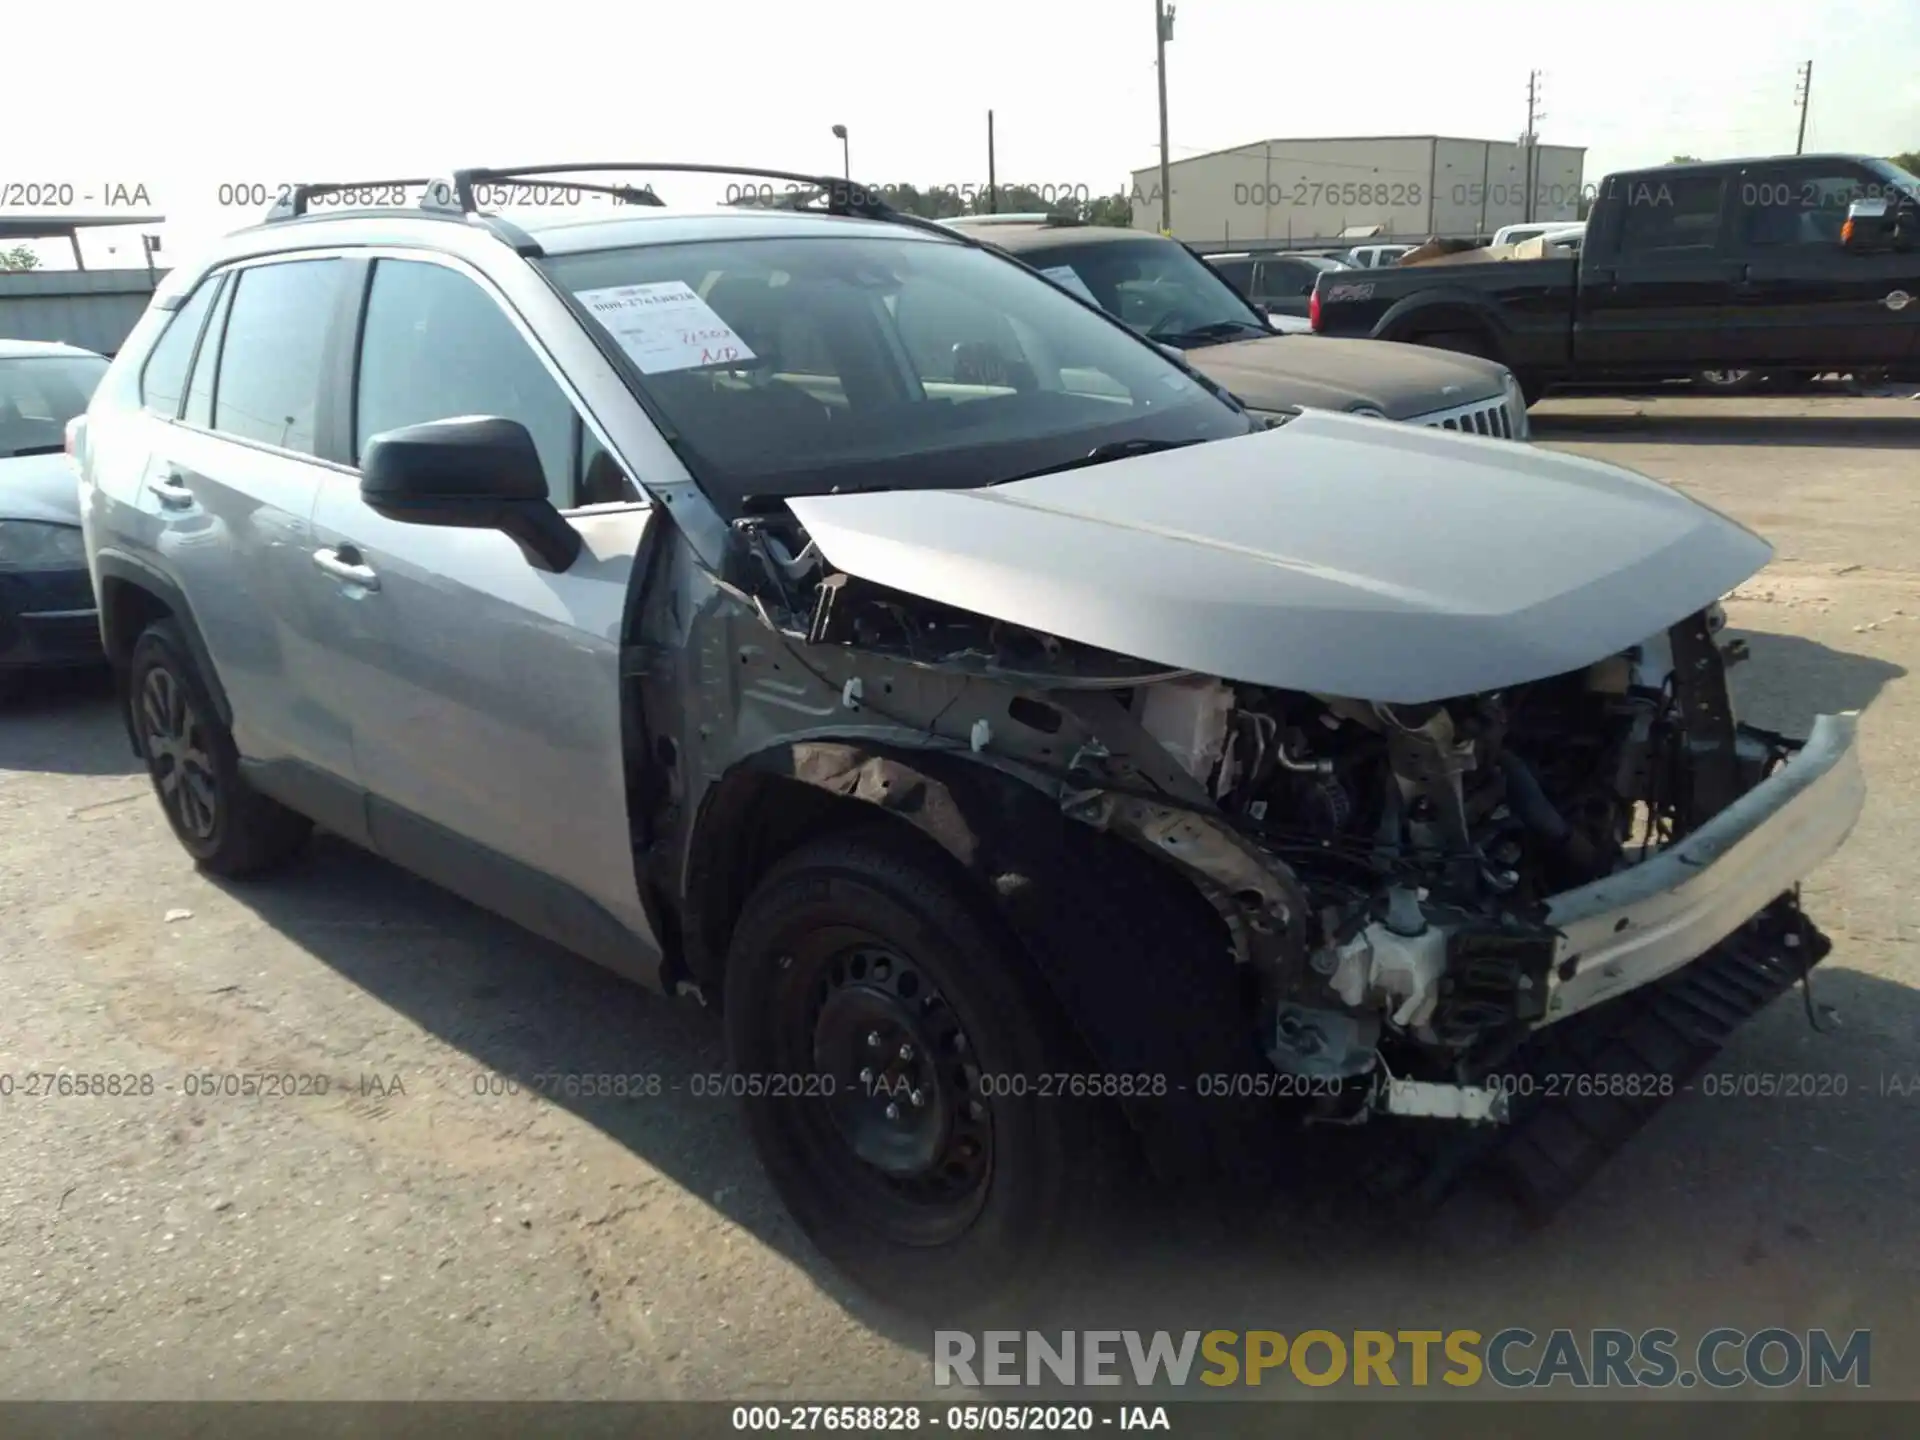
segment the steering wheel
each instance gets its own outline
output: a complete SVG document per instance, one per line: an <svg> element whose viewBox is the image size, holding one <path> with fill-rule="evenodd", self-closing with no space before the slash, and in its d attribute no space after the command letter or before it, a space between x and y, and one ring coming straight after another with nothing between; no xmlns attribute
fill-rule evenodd
<svg viewBox="0 0 1920 1440"><path fill-rule="evenodd" d="M1141 328L1151 337L1170 334L1178 334L1196 329L1208 323L1205 317L1188 308L1185 300L1177 299Z"/></svg>

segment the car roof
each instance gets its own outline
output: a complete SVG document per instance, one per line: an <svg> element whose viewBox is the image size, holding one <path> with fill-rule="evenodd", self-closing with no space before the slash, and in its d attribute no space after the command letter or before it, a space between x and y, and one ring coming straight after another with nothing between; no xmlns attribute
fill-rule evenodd
<svg viewBox="0 0 1920 1440"><path fill-rule="evenodd" d="M103 359L107 357L90 350L61 342L48 342L0 338L0 359L16 359L42 357L89 357Z"/></svg>

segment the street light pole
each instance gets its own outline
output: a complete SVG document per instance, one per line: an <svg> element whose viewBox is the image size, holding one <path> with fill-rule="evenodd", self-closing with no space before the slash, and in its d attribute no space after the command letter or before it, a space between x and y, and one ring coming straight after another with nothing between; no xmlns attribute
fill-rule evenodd
<svg viewBox="0 0 1920 1440"><path fill-rule="evenodd" d="M1158 91L1161 208L1161 229L1164 234L1171 236L1171 199L1165 47L1171 38L1175 9L1164 0L1156 0L1156 56Z"/></svg>
<svg viewBox="0 0 1920 1440"><path fill-rule="evenodd" d="M850 180L849 134L846 126L842 124L834 124L832 128L832 134L841 140L843 148L843 177Z"/></svg>

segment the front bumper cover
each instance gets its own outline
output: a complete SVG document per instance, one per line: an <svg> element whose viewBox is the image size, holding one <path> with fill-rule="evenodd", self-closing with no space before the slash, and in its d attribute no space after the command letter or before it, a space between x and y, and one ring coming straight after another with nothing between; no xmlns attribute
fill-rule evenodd
<svg viewBox="0 0 1920 1440"><path fill-rule="evenodd" d="M1549 1025L1668 975L1711 949L1796 885L1847 840L1865 804L1865 785L1857 754L1857 716L1851 714L1818 716L1807 742L1789 761L1683 840L1618 873L1552 898L1547 920L1558 932L1544 1025Z"/></svg>
<svg viewBox="0 0 1920 1440"><path fill-rule="evenodd" d="M0 669L96 665L105 658L89 571L82 567L45 571L0 571Z"/></svg>

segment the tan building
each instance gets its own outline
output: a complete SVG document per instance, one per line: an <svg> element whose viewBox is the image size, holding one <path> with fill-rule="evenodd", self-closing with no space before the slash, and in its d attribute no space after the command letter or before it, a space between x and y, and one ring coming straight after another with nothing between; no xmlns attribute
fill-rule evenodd
<svg viewBox="0 0 1920 1440"><path fill-rule="evenodd" d="M1273 139L1176 161L1170 166L1173 234L1183 241L1211 249L1255 243L1304 243L1353 236L1414 241L1433 236L1489 235L1500 226L1529 220L1577 219L1584 186L1584 147L1535 145L1529 168L1527 148L1516 143L1431 136ZM1155 166L1134 171L1131 192L1135 228L1160 228L1160 171ZM1530 167L1534 199L1530 214L1527 205Z"/></svg>

